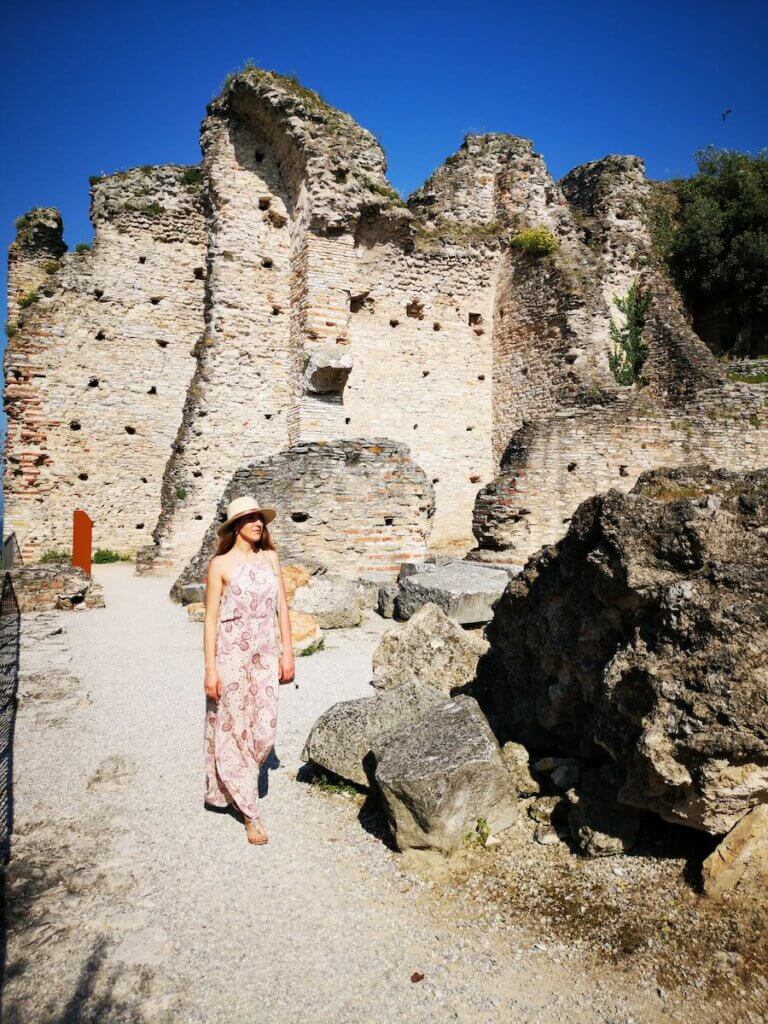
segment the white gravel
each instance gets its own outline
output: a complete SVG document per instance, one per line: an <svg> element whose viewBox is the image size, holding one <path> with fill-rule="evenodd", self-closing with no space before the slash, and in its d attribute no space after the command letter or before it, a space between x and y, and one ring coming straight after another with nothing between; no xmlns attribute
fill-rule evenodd
<svg viewBox="0 0 768 1024"><path fill-rule="evenodd" d="M203 810L203 630L167 597L171 579L135 577L132 564L94 566L107 608L23 617L22 672L44 674L22 678L14 760L15 829L10 870L12 914L5 1007L7 1021L153 1021L279 1024L362 1024L366 1022L527 1021L548 1024L664 1020L655 1003L619 975L597 984L563 951L556 957L523 934L516 940L439 904L422 878L402 873L398 855L361 824L355 799L325 793L296 779L303 742L317 714L338 700L369 694L370 660L378 635L392 625L370 613L362 629L326 632L326 649L296 662L299 687L281 686L275 762L271 762L262 814L271 841L264 847L251 847L234 817ZM46 637L52 623L65 633Z"/></svg>

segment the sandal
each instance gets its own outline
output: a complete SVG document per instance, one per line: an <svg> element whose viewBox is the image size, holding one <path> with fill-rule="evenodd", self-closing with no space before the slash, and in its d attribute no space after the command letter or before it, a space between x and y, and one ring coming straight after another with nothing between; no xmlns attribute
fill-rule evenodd
<svg viewBox="0 0 768 1024"><path fill-rule="evenodd" d="M268 838L261 822L257 822L246 817L244 817L245 827L249 843L255 845L261 845L267 842Z"/></svg>

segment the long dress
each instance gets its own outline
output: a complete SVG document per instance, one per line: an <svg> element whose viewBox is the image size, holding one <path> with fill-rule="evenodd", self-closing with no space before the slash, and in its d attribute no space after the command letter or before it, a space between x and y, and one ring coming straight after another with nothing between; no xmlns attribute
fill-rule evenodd
<svg viewBox="0 0 768 1024"><path fill-rule="evenodd" d="M278 704L280 642L277 624L278 581L265 561L244 561L235 555L240 563L225 588L220 604L216 636L215 661L221 684L220 698L216 700L206 697L204 740L205 756L205 803L219 807L234 803L246 817L259 821L258 770L274 746Z"/></svg>

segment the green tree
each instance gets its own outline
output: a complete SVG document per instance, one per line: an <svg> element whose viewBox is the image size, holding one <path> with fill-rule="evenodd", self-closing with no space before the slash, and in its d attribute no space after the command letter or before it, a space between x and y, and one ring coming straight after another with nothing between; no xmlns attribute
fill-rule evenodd
<svg viewBox="0 0 768 1024"><path fill-rule="evenodd" d="M650 303L650 295L641 289L637 282L633 282L624 298L618 296L614 297L614 303L625 316L625 323L619 327L612 319L610 327L611 337L615 345L614 351L609 354L609 366L619 384L628 386L635 382L648 354L648 350L642 337L646 314Z"/></svg>

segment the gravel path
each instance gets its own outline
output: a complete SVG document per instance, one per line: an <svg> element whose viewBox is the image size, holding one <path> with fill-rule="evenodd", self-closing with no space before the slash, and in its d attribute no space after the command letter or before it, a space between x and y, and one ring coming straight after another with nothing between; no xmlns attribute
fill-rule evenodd
<svg viewBox="0 0 768 1024"><path fill-rule="evenodd" d="M269 763L262 814L271 842L252 848L235 818L202 809L203 629L167 598L169 579L135 577L132 565L95 566L94 577L104 586L106 609L25 616L15 754L15 828L9 877L12 908L4 1019L28 1022L110 1021L257 1022L261 1024L363 1024L367 1022L528 1021L546 1024L664 1020L655 1004L619 975L600 980L588 976L566 949L544 952L522 932L517 941L433 899L429 881L404 871L402 859L361 822L359 801L322 792L296 779L302 743L317 714L336 701L369 693L370 655L386 623L371 614L361 629L326 633L326 650L296 661L299 689L281 687L275 760Z"/></svg>

